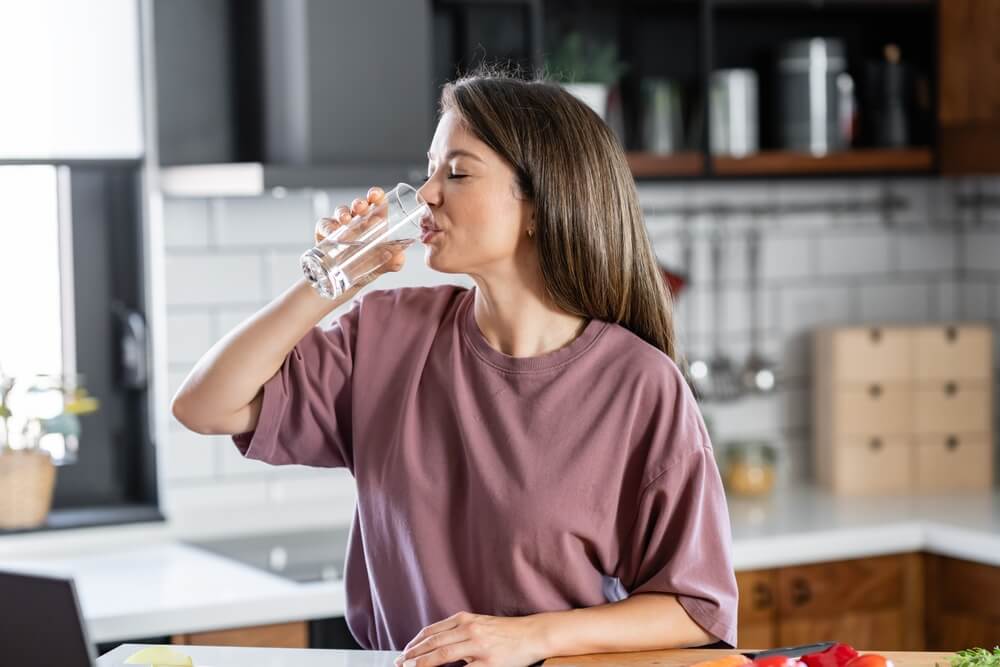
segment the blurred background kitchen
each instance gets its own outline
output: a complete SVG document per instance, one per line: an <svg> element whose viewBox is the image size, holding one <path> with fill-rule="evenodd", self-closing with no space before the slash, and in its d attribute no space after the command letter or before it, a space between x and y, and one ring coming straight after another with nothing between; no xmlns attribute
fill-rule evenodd
<svg viewBox="0 0 1000 667"><path fill-rule="evenodd" d="M187 432L169 413L169 400L196 360L219 338L298 279L316 220L375 186L417 182L424 174L440 84L485 61L545 70L592 106L619 135L633 170L652 241L674 295L679 343L711 433L729 496L741 597L740 646L758 648L834 639L877 649L957 649L1000 642L1000 513L996 402L1000 281L1000 4L991 0L252 0L1 0L0 10L0 358L0 565L73 573L92 638L104 649L133 640L274 646L350 647L340 575L354 499L353 480L342 470L268 466L242 459L227 437ZM402 272L385 276L367 289L472 281L427 270L417 245Z"/></svg>

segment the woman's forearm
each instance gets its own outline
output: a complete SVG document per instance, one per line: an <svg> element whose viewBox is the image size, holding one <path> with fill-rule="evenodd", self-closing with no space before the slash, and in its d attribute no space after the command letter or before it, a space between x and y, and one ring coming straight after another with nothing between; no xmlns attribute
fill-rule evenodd
<svg viewBox="0 0 1000 667"><path fill-rule="evenodd" d="M715 638L695 623L673 595L654 593L636 594L622 601L592 607L540 614L544 626L548 652L550 656L637 651L702 646L714 642Z"/></svg>

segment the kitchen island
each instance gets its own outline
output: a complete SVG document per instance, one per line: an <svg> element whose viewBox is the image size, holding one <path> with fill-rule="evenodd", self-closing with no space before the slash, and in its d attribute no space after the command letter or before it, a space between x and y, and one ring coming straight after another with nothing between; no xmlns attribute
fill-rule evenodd
<svg viewBox="0 0 1000 667"><path fill-rule="evenodd" d="M230 667L258 666L277 667L394 667L394 660L398 653L386 651L363 651L249 648L243 647L205 647L191 646L178 649L193 659L195 666ZM553 658L545 661L544 665L553 667L631 665L657 665L661 667L685 667L701 661L733 654L733 650L677 649L673 650L591 655ZM893 661L896 667L949 667L949 653L915 652L881 652ZM98 667L118 667L124 664L125 658L144 647L137 644L124 644L98 659Z"/></svg>

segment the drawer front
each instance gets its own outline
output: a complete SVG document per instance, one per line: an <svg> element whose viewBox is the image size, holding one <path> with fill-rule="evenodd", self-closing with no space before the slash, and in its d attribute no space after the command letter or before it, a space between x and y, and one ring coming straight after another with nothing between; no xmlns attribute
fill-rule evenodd
<svg viewBox="0 0 1000 667"><path fill-rule="evenodd" d="M866 382L875 381L884 382L909 380L913 375L912 363L913 355L912 334L910 329L898 327L842 328L833 333L832 373L834 382Z"/></svg>
<svg viewBox="0 0 1000 667"><path fill-rule="evenodd" d="M867 438L849 438L835 441L833 455L833 490L842 494L871 494L908 492L912 488L913 448L907 436L884 437L874 436Z"/></svg>
<svg viewBox="0 0 1000 667"><path fill-rule="evenodd" d="M992 431L992 396L989 387L986 383L975 381L940 381L936 384L922 384L916 387L914 393L914 433L921 434L979 433Z"/></svg>
<svg viewBox="0 0 1000 667"><path fill-rule="evenodd" d="M742 571L735 573L739 592L738 613L740 625L746 624L766 624L775 622L777 607L777 579L775 570L757 570L753 571Z"/></svg>
<svg viewBox="0 0 1000 667"><path fill-rule="evenodd" d="M921 327L915 331L915 372L918 380L991 379L993 365L993 351L992 330L985 326L975 325L957 326Z"/></svg>
<svg viewBox="0 0 1000 667"><path fill-rule="evenodd" d="M778 570L779 607L778 612L780 618L828 616L848 610L855 612L900 607L904 600L904 566L902 556L884 556L782 568Z"/></svg>
<svg viewBox="0 0 1000 667"><path fill-rule="evenodd" d="M906 434L912 431L912 408L913 392L910 384L873 382L866 385L839 386L833 391L833 412L831 425L835 437L851 435L889 435Z"/></svg>
<svg viewBox="0 0 1000 667"><path fill-rule="evenodd" d="M992 434L960 434L944 436L920 436L917 440L915 462L915 488L920 491L979 491L991 489L993 479Z"/></svg>

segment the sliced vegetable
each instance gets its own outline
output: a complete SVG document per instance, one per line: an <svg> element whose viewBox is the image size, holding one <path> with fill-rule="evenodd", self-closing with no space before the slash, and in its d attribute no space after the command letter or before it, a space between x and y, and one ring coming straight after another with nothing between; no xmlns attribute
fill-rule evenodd
<svg viewBox="0 0 1000 667"><path fill-rule="evenodd" d="M849 644L838 643L823 651L802 656L800 659L807 667L844 667L852 660L858 656L858 652Z"/></svg>
<svg viewBox="0 0 1000 667"><path fill-rule="evenodd" d="M131 655L125 660L125 664L141 664L150 665L156 667L193 667L192 659L188 656L180 653L168 647L162 646L151 646L143 649Z"/></svg>
<svg viewBox="0 0 1000 667"><path fill-rule="evenodd" d="M848 662L846 667L894 667L893 662L885 657L878 654L865 654L859 656Z"/></svg>
<svg viewBox="0 0 1000 667"><path fill-rule="evenodd" d="M776 655L753 660L754 667L806 667L799 659L793 657Z"/></svg>
<svg viewBox="0 0 1000 667"><path fill-rule="evenodd" d="M741 654L736 654L701 662L695 663L689 667L736 667L743 665L749 664L753 661Z"/></svg>

